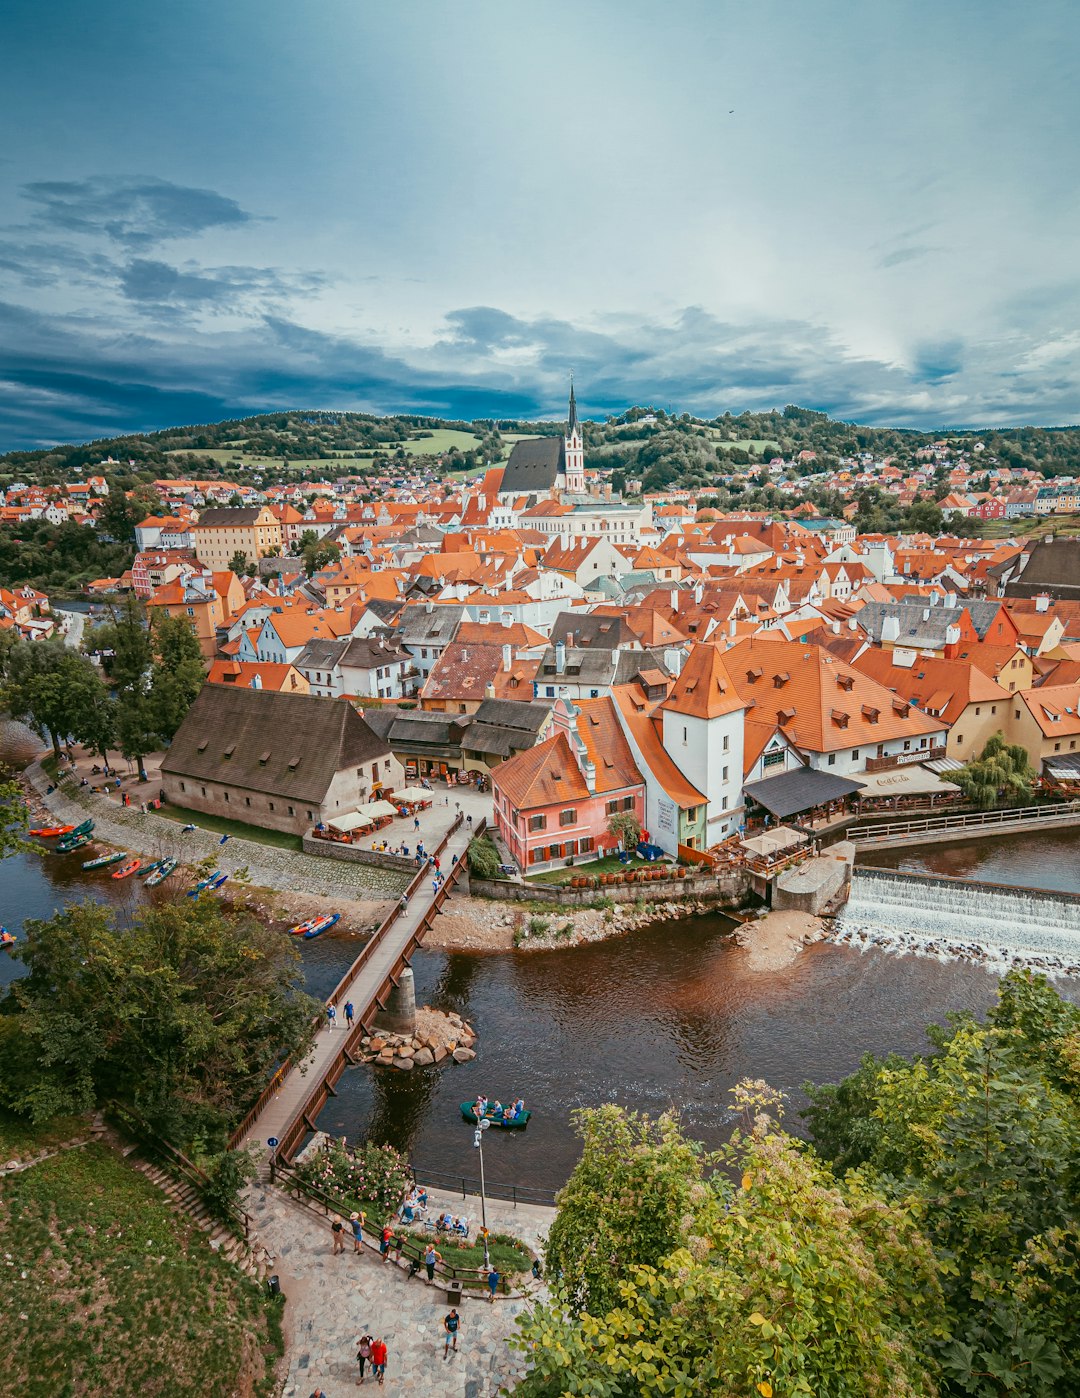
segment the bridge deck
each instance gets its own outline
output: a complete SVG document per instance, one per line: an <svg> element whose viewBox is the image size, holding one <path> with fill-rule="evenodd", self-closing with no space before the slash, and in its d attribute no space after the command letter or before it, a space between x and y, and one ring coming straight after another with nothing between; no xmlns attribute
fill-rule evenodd
<svg viewBox="0 0 1080 1398"><path fill-rule="evenodd" d="M363 1020L373 1008L375 999L398 959L419 927L434 899L431 880L427 876L410 898L408 905L383 934L370 953L360 952L364 963L354 980L332 1000L337 1012L337 1027L331 1029L325 1017L317 1032L312 1051L304 1061L290 1066L277 1089L250 1123L240 1143L244 1146L265 1146L269 1138L281 1138L286 1128L311 1096L314 1086L321 1081L339 1051L345 1033L344 1008L346 1001L352 1001L357 1022ZM463 825L452 833L439 858L445 872L459 854L463 860L473 829Z"/></svg>

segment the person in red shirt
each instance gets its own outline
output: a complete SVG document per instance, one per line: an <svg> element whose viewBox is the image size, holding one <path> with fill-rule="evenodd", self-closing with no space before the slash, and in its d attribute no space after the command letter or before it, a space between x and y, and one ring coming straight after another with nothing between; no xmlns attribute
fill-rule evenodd
<svg viewBox="0 0 1080 1398"><path fill-rule="evenodd" d="M384 1341L380 1338L376 1338L373 1342L371 1348L371 1354L372 1372L379 1384L383 1384L388 1356L387 1347Z"/></svg>

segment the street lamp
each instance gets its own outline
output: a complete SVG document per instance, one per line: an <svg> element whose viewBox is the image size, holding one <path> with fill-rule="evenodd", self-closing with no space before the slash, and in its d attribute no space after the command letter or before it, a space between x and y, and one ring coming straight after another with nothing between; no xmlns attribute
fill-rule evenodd
<svg viewBox="0 0 1080 1398"><path fill-rule="evenodd" d="M479 1152L482 1220L481 1234L483 1241L485 1270L490 1270L490 1262L488 1246L488 1233L486 1221L486 1202L483 1155L483 1132L489 1129L490 1122L482 1116L478 1121L474 1136L474 1146Z"/></svg>

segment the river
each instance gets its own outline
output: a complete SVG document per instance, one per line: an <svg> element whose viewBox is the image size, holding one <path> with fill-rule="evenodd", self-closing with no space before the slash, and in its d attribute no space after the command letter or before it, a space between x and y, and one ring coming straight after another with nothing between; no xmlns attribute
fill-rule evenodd
<svg viewBox="0 0 1080 1398"><path fill-rule="evenodd" d="M479 1055L471 1064L407 1073L361 1067L348 1071L319 1119L319 1127L350 1137L391 1141L421 1166L471 1178L478 1172L471 1130L460 1117L459 1104L485 1090L491 1098L524 1096L535 1114L526 1132L487 1132L485 1155L488 1178L554 1189L565 1180L578 1154L570 1117L576 1107L610 1101L652 1112L676 1106L692 1134L715 1146L731 1131L730 1088L743 1077L763 1078L790 1096L788 1124L797 1131L804 1080L832 1081L854 1069L864 1051L913 1053L926 1048L925 1026L960 1008L981 1014L993 1001L997 978L981 965L818 943L780 972L750 972L745 952L732 942L730 920L709 916L640 928L620 938L567 950L497 954L420 952L414 960L418 1001L459 1011L476 1025ZM1048 832L877 854L865 861L880 866L1080 893L1080 831ZM23 855L0 863L1 918L16 932L25 916L45 916L72 898L90 896L116 903L124 916L147 894L137 883L83 875L78 860ZM327 936L302 945L307 989L325 996L356 952L356 942ZM18 974L19 962L9 955L0 959L0 979ZM1080 1002L1080 980L1059 980L1061 991Z"/></svg>

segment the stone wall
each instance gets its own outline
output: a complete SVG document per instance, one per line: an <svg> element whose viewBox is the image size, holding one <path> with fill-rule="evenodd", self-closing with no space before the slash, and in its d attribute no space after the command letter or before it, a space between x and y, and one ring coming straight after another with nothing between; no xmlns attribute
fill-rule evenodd
<svg viewBox="0 0 1080 1398"><path fill-rule="evenodd" d="M418 868L413 858L317 838L306 834L302 840L302 849L308 854L415 874Z"/></svg>
<svg viewBox="0 0 1080 1398"><path fill-rule="evenodd" d="M772 906L775 911L796 910L819 916L846 898L855 856L855 847L851 842L842 841L824 852L786 871L778 877L773 888Z"/></svg>
<svg viewBox="0 0 1080 1398"><path fill-rule="evenodd" d="M606 897L616 903L633 902L642 898L652 901L693 898L714 901L722 907L738 907L748 898L750 890L750 881L746 869L730 869L708 874L658 880L623 882L591 888L572 888L568 885L547 884L535 885L499 880L484 880L470 874L470 891L473 896L505 901L557 903L570 907L588 905Z"/></svg>

